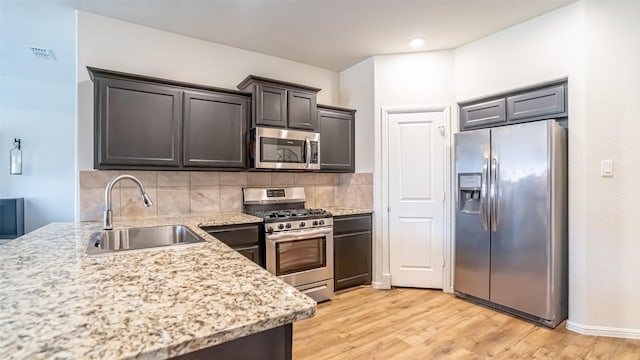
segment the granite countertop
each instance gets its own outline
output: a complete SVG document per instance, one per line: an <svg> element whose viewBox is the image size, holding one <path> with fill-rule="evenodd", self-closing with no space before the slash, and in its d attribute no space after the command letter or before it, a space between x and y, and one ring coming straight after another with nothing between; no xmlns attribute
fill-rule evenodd
<svg viewBox="0 0 640 360"><path fill-rule="evenodd" d="M358 215L359 214L369 214L374 213L372 209L355 208L345 207L326 207L324 209L332 213L333 216Z"/></svg>
<svg viewBox="0 0 640 360"><path fill-rule="evenodd" d="M262 222L259 218L236 213L209 217L170 218L136 221L114 221L115 227L172 224L186 225L208 241L203 243L89 256L84 253L90 234L101 229L100 223L54 223L0 246L0 359L46 358L119 359L139 358L156 359L180 355L289 323L314 316L316 303L307 297L200 229L197 225L219 225Z"/></svg>

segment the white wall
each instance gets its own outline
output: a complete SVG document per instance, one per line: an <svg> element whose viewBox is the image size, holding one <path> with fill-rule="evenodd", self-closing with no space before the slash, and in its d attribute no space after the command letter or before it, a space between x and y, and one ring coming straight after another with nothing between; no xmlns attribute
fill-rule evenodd
<svg viewBox="0 0 640 360"><path fill-rule="evenodd" d="M594 333L622 331L621 335L640 337L640 260L640 224L637 213L640 196L638 189L640 174L640 157L638 153L640 123L636 110L640 97L640 48L637 37L640 32L640 2L627 0L588 0L586 4L586 138L584 152L586 159L586 173L584 179L587 191L585 200L586 216L585 228L586 242L585 275L588 282L581 297L586 310L583 318L572 319L581 330ZM605 159L614 160L614 178L600 178L600 161Z"/></svg>
<svg viewBox="0 0 640 360"><path fill-rule="evenodd" d="M446 105L454 103L455 99L454 64L454 51L436 51L427 52L379 56L375 56L375 103L377 109L384 107L439 105Z"/></svg>
<svg viewBox="0 0 640 360"><path fill-rule="evenodd" d="M93 107L91 93L92 85L85 66L95 67L219 87L233 89L249 74L257 75L322 88L318 95L318 103L337 105L339 100L339 76L336 72L284 59L221 45L85 12L78 12L78 82L79 170L93 169L92 151L93 117L92 111Z"/></svg>
<svg viewBox="0 0 640 360"><path fill-rule="evenodd" d="M374 60L373 57L361 62L343 71L339 74L340 78L340 104L345 107L356 109L355 130L355 150L356 172L373 172L374 164L374 97L375 93L374 78Z"/></svg>
<svg viewBox="0 0 640 360"><path fill-rule="evenodd" d="M381 117L382 109L392 108L429 107L453 105L455 101L455 92L453 51L428 52L379 56L374 56L374 92L373 147L374 157L374 218L373 263L374 285L383 288L390 286L389 247L383 236L382 215L383 185L388 179L383 179L382 168L382 139L383 133Z"/></svg>
<svg viewBox="0 0 640 360"><path fill-rule="evenodd" d="M0 3L0 197L25 197L25 231L30 231L54 221L70 221L74 220L75 185L75 11L52 5L5 1ZM23 147L23 175L9 175L9 152L16 137L21 138ZM47 61L33 57L26 46L37 46L53 49L58 61Z"/></svg>

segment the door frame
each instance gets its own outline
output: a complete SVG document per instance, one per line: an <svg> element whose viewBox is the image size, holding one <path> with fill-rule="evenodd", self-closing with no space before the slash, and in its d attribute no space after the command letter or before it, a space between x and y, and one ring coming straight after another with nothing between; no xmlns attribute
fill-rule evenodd
<svg viewBox="0 0 640 360"><path fill-rule="evenodd" d="M374 196L374 221L380 225L375 227L379 229L376 239L380 246L374 246L374 251L378 248L381 254L374 254L374 268L382 272L374 275L375 280L372 284L373 288L386 289L391 289L390 254L389 223L389 138L389 115L394 114L425 112L441 112L444 116L444 137L443 162L444 166L443 173L444 188L443 231L444 238L443 251L444 264L443 275L443 292L453 292L453 271L452 264L453 256L452 237L451 196L452 192L451 175L453 132L451 126L451 105L424 105L422 106L382 107L380 115L380 135L378 139L380 147L375 155L376 164L380 164L380 170L373 182L379 184L377 192L379 196Z"/></svg>

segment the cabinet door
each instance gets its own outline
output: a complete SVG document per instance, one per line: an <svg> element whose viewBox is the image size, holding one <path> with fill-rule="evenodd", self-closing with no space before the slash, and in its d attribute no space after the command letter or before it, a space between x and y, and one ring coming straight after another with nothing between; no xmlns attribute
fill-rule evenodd
<svg viewBox="0 0 640 360"><path fill-rule="evenodd" d="M480 103L463 106L460 111L460 129L463 130L497 124L506 122L505 98Z"/></svg>
<svg viewBox="0 0 640 360"><path fill-rule="evenodd" d="M520 120L539 120L556 116L563 117L567 115L565 104L565 85L559 85L533 91L518 95L507 97L507 117L509 121Z"/></svg>
<svg viewBox="0 0 640 360"><path fill-rule="evenodd" d="M287 123L286 89L260 84L256 84L257 89L254 93L256 97L256 112L255 125L261 125L281 127L286 127Z"/></svg>
<svg viewBox="0 0 640 360"><path fill-rule="evenodd" d="M371 214L365 215L334 217L334 284L335 290L339 290L358 285L370 284L372 279L371 260L372 256L371 243L372 239L371 232L372 229Z"/></svg>
<svg viewBox="0 0 640 360"><path fill-rule="evenodd" d="M217 168L246 168L245 156L249 101L248 97L216 93L186 91L184 95L183 140L183 166L191 166Z"/></svg>
<svg viewBox="0 0 640 360"><path fill-rule="evenodd" d="M334 249L335 263L334 284L335 290L345 289L349 287L371 283L371 231L344 235L334 235Z"/></svg>
<svg viewBox="0 0 640 360"><path fill-rule="evenodd" d="M317 118L316 114L317 108L316 97L315 93L292 90L287 90L288 116L288 127L293 128L312 131L315 131L317 127Z"/></svg>
<svg viewBox="0 0 640 360"><path fill-rule="evenodd" d="M349 112L340 112L336 111L320 110L318 113L318 118L320 137L320 162L321 170L340 172L354 172L355 168L355 118L353 113Z"/></svg>
<svg viewBox="0 0 640 360"><path fill-rule="evenodd" d="M207 227L203 227L203 230L215 237L230 247L244 255L264 268L264 245L260 238L259 225L257 224L246 224L244 225L234 225Z"/></svg>
<svg viewBox="0 0 640 360"><path fill-rule="evenodd" d="M262 262L260 255L260 250L258 245L253 246L241 248L234 249L238 252L252 261L263 267L265 266Z"/></svg>
<svg viewBox="0 0 640 360"><path fill-rule="evenodd" d="M106 78L95 78L95 118L95 167L99 169L115 165L140 166L157 166L178 167L180 163L181 90L172 87L141 82Z"/></svg>

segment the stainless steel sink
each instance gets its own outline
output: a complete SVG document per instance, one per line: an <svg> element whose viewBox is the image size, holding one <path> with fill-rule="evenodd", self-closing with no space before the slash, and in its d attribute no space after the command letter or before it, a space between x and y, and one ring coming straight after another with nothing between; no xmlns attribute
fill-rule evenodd
<svg viewBox="0 0 640 360"><path fill-rule="evenodd" d="M184 244L205 242L205 240L186 227L181 225L141 227L107 230L94 233L91 238L87 247L86 253L92 255L130 250L170 246Z"/></svg>

